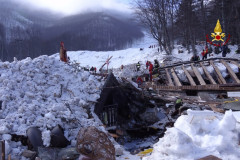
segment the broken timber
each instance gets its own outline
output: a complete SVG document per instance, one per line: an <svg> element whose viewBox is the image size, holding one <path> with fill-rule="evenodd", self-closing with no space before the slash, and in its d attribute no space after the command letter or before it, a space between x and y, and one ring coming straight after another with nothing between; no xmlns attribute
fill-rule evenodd
<svg viewBox="0 0 240 160"><path fill-rule="evenodd" d="M193 70L201 85L206 85L206 84L201 75L197 68L192 64L194 63L191 63L191 66Z"/></svg>
<svg viewBox="0 0 240 160"><path fill-rule="evenodd" d="M167 77L169 86L174 86L173 82L170 76L167 68L165 70Z"/></svg>
<svg viewBox="0 0 240 160"><path fill-rule="evenodd" d="M161 91L182 91L186 90L207 91L240 91L240 81L238 77L231 68L228 63L232 63L240 68L240 63L239 65L240 60L236 59L228 58L211 58L213 59L209 59L200 61L191 62L191 61L176 63L170 66L163 67L159 69L159 73L165 72L167 82L166 84L162 84L160 85L153 82L151 83L146 83L146 86L143 88L153 88L154 90ZM229 74L232 79L232 83L227 82L222 75L220 70L219 69L215 64L216 63L222 63L226 68ZM189 81L189 85L184 85L178 77L179 75L176 74L176 69L182 69L188 80ZM218 83L214 80L212 76L209 72L206 67L206 65L210 65L214 69L216 77L218 81ZM203 73L209 81L205 81L198 68L202 68L203 69ZM193 72L189 73L191 68ZM199 82L198 85L196 84L197 80ZM197 76L194 80L193 76ZM177 72L179 73L177 74L181 73L183 72Z"/></svg>
<svg viewBox="0 0 240 160"><path fill-rule="evenodd" d="M208 79L211 83L212 84L216 84L215 80L214 80L206 68L203 64L204 63L200 62L201 67L202 67L205 74L208 78Z"/></svg>
<svg viewBox="0 0 240 160"><path fill-rule="evenodd" d="M192 86L196 86L196 84L193 79L189 73L185 68L183 64L182 66L182 70L183 69L189 81Z"/></svg>
<svg viewBox="0 0 240 160"><path fill-rule="evenodd" d="M240 81L229 65L227 64L228 63L223 60L221 60L221 63L224 64L224 65L227 69L229 73L232 78L236 83L240 83Z"/></svg>

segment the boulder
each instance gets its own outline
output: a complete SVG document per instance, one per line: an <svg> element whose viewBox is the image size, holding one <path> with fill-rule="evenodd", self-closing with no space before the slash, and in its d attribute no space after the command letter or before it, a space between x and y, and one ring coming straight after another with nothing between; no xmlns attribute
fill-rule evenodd
<svg viewBox="0 0 240 160"><path fill-rule="evenodd" d="M24 150L22 153L22 156L27 158L32 159L37 155L37 152L28 150Z"/></svg>
<svg viewBox="0 0 240 160"><path fill-rule="evenodd" d="M27 131L27 135L29 143L28 142L29 146L29 149L32 149L33 147L34 151L38 151L38 147L42 147L43 146L42 135L40 130L36 127L30 127Z"/></svg>
<svg viewBox="0 0 240 160"><path fill-rule="evenodd" d="M100 131L96 128L91 126L91 127L86 128L82 128L79 132L77 136L77 145L76 147L78 152L87 156L92 159L97 160L115 160L115 150L114 146L107 136L104 132Z"/></svg>
<svg viewBox="0 0 240 160"><path fill-rule="evenodd" d="M64 135L64 131L62 127L59 125L58 125L52 129L51 134L51 142L50 140L51 147L63 148L68 146L70 143L66 138Z"/></svg>
<svg viewBox="0 0 240 160"><path fill-rule="evenodd" d="M197 160L223 160L219 158L212 155L211 155L204 157Z"/></svg>

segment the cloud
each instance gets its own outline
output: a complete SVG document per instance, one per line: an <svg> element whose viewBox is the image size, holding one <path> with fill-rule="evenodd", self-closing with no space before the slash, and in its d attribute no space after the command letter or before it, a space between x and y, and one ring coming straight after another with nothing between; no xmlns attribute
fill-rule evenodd
<svg viewBox="0 0 240 160"><path fill-rule="evenodd" d="M30 6L34 6L40 8L44 8L49 9L56 12L61 12L65 14L74 14L83 12L94 11L100 11L105 9L109 9L119 11L121 11L125 13L131 13L131 10L128 4L128 1L130 0L20 0L16 0L14 1L22 3L25 5Z"/></svg>

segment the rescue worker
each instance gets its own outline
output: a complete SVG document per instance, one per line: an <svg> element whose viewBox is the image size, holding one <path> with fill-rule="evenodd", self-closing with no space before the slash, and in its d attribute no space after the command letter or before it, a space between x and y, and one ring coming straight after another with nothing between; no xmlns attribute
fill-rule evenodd
<svg viewBox="0 0 240 160"><path fill-rule="evenodd" d="M191 58L190 61L199 61L200 59L200 57L199 56L194 54Z"/></svg>
<svg viewBox="0 0 240 160"><path fill-rule="evenodd" d="M142 84L143 82L143 81L141 77L140 76L137 78L137 83L139 88Z"/></svg>
<svg viewBox="0 0 240 160"><path fill-rule="evenodd" d="M217 45L214 49L214 53L217 54L218 54L222 51L220 51L220 47L218 46Z"/></svg>
<svg viewBox="0 0 240 160"><path fill-rule="evenodd" d="M206 60L207 58L207 54L209 53L208 46L206 44L205 48Z"/></svg>
<svg viewBox="0 0 240 160"><path fill-rule="evenodd" d="M147 61L146 64L146 69L148 69L149 65L149 61Z"/></svg>
<svg viewBox="0 0 240 160"><path fill-rule="evenodd" d="M202 54L202 60L207 59L207 55L204 49L203 50L201 54Z"/></svg>
<svg viewBox="0 0 240 160"><path fill-rule="evenodd" d="M152 73L153 69L153 65L149 60L149 76L151 82L152 80Z"/></svg>
<svg viewBox="0 0 240 160"><path fill-rule="evenodd" d="M227 47L225 43L222 47L222 57L226 57L228 47Z"/></svg>
<svg viewBox="0 0 240 160"><path fill-rule="evenodd" d="M90 69L91 72L93 73L95 69L94 69L93 65Z"/></svg>
<svg viewBox="0 0 240 160"><path fill-rule="evenodd" d="M60 56L60 60L67 63L68 61L66 50L64 47L64 43L62 42L60 42L60 50L59 54Z"/></svg>
<svg viewBox="0 0 240 160"><path fill-rule="evenodd" d="M136 65L137 71L140 71L140 64L139 61Z"/></svg>
<svg viewBox="0 0 240 160"><path fill-rule="evenodd" d="M183 105L182 100L181 98L178 98L175 103L175 110L177 110Z"/></svg>
<svg viewBox="0 0 240 160"><path fill-rule="evenodd" d="M160 66L157 60L155 58L154 62L154 66L153 73L154 74L158 73L158 69Z"/></svg>

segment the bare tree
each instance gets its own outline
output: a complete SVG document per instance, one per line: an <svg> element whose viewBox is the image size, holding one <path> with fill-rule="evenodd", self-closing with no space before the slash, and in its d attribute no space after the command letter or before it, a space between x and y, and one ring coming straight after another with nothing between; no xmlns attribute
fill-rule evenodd
<svg viewBox="0 0 240 160"><path fill-rule="evenodd" d="M136 13L143 24L147 26L149 28L152 35L154 39L158 41L160 47L163 47L167 54L171 54L171 53L173 49L173 42L174 44L173 36L170 31L173 31L173 15L174 13L173 8L175 4L176 1L172 0L171 1L161 0L135 0L136 8ZM171 25L172 23L172 27L171 29Z"/></svg>

